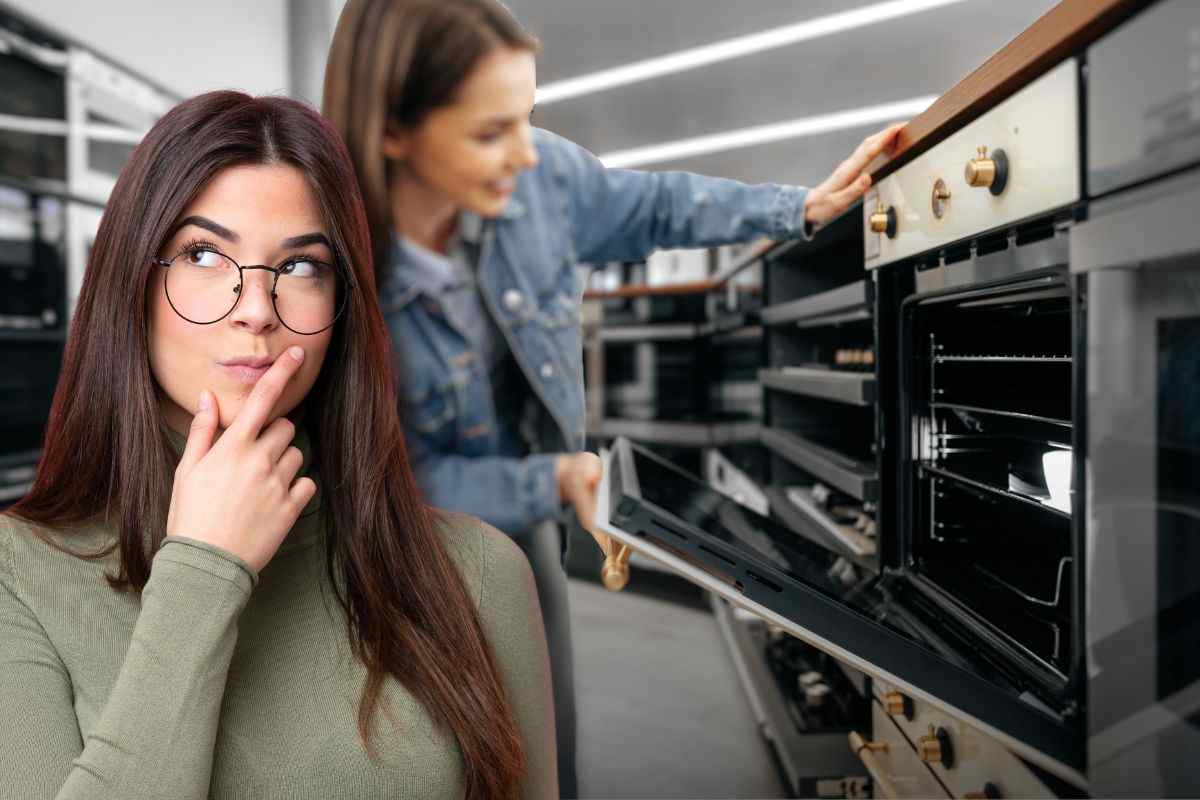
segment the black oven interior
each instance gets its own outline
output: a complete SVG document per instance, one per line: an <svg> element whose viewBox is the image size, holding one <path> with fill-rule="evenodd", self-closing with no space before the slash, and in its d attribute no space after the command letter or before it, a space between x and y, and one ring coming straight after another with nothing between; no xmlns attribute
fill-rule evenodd
<svg viewBox="0 0 1200 800"><path fill-rule="evenodd" d="M1050 698L1064 694L1077 656L1081 617L1074 590L1080 566L1073 537L1073 369L1071 296L1064 279L1049 276L1014 284L909 300L905 310L906 396L910 435L905 463L910 497L904 566L941 610L982 626L995 657L1036 678Z"/></svg>

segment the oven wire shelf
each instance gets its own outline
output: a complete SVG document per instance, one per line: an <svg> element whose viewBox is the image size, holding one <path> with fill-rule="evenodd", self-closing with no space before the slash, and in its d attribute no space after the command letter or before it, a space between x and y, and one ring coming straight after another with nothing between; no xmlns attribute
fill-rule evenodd
<svg viewBox="0 0 1200 800"><path fill-rule="evenodd" d="M964 484L1000 497L1021 503L1067 519L1071 518L1071 513L1063 511L1037 499L972 478L929 461L920 461L919 468L928 475L934 476Z"/></svg>
<svg viewBox="0 0 1200 800"><path fill-rule="evenodd" d="M989 362L1012 363L1063 363L1070 364L1073 360L1072 356L1048 355L996 355L974 354L936 354L934 358L935 363L960 362Z"/></svg>
<svg viewBox="0 0 1200 800"><path fill-rule="evenodd" d="M1067 428L1073 428L1073 421L1046 416L1015 411L1009 411L951 402L936 401L929 403L929 408L1000 416L1030 422L1044 423Z"/></svg>

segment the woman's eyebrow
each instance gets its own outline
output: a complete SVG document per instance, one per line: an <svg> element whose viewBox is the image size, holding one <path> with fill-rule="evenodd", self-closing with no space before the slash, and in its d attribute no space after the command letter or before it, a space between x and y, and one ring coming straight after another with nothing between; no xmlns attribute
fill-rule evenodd
<svg viewBox="0 0 1200 800"><path fill-rule="evenodd" d="M212 220L205 217L192 215L180 221L180 228L191 225L203 228L232 243L236 243L240 240L240 236L229 229Z"/></svg>
<svg viewBox="0 0 1200 800"><path fill-rule="evenodd" d="M313 232L285 239L281 243L283 248L296 248L319 244L324 245L330 249L333 249L328 239L323 233L317 232Z"/></svg>

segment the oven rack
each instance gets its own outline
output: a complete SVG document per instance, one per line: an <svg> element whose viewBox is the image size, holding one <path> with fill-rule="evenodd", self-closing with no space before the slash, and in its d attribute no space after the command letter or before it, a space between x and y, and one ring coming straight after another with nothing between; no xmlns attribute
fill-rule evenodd
<svg viewBox="0 0 1200 800"><path fill-rule="evenodd" d="M1037 499L964 475L960 472L948 469L933 462L927 461L922 461L917 464L921 470L928 475L964 484L1000 497L1019 502L1055 515L1069 519L1072 515L1053 506L1042 502Z"/></svg>
<svg viewBox="0 0 1200 800"><path fill-rule="evenodd" d="M1010 411L949 402L935 401L928 404L930 408L1000 416L1030 422L1043 423L1072 429L1073 424L1070 420L1066 420L1023 412Z"/></svg>
<svg viewBox="0 0 1200 800"><path fill-rule="evenodd" d="M988 362L1011 363L1072 363L1073 359L1071 355L998 355L976 354L936 354L934 358L935 363L958 362Z"/></svg>

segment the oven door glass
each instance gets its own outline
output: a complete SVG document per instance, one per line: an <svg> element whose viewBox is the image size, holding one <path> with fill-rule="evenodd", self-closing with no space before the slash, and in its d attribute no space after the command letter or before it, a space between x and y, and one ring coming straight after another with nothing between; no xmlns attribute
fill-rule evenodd
<svg viewBox="0 0 1200 800"><path fill-rule="evenodd" d="M1077 721L1058 714L1039 701L1021 677L979 648L974 633L941 612L903 572L869 573L723 495L659 456L620 438L607 458L597 517L599 527L636 550L647 553L694 582L785 627L789 632L862 670L903 687L908 693L949 709L1002 740L1020 754L1070 780L1081 781L1081 738L1073 733Z"/></svg>

